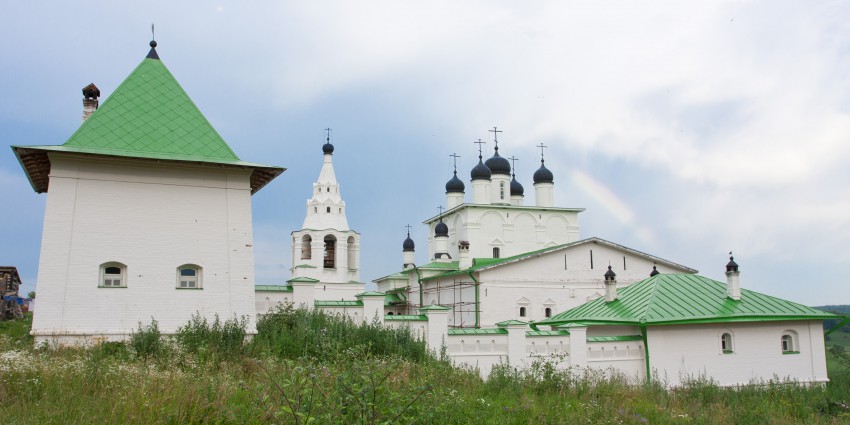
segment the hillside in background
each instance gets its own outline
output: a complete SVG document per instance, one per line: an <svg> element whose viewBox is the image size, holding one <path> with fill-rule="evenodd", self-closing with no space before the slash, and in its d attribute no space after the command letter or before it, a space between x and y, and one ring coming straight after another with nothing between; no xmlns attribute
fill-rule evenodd
<svg viewBox="0 0 850 425"><path fill-rule="evenodd" d="M840 329L826 336L826 345L838 345L846 347L850 347L850 323L847 323ZM850 305L829 305L825 306L812 307L820 310L830 312L841 315L850 316ZM830 330L842 320L836 319L824 320L824 330Z"/></svg>

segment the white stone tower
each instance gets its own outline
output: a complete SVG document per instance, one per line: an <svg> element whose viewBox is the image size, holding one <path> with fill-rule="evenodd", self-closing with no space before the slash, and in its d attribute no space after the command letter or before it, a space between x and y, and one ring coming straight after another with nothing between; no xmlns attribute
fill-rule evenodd
<svg viewBox="0 0 850 425"><path fill-rule="evenodd" d="M354 295L363 292L363 283L359 281L360 277L359 255L360 243L360 234L350 229L346 216L345 203L342 199L333 166L333 156L334 148L329 139L330 129L327 129L328 136L323 148L324 161L318 179L313 185L312 197L307 201L306 215L301 230L292 233L292 281L306 282L316 281L316 299L325 300L354 299Z"/></svg>

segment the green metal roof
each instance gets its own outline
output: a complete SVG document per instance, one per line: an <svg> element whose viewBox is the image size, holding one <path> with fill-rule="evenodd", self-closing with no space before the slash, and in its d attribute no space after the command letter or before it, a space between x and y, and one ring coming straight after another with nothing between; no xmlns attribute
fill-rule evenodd
<svg viewBox="0 0 850 425"><path fill-rule="evenodd" d="M348 300L326 301L321 301L317 300L314 302L314 306L319 307L362 307L363 305L362 301L356 300Z"/></svg>
<svg viewBox="0 0 850 425"><path fill-rule="evenodd" d="M293 288L287 285L255 285L255 292L292 292Z"/></svg>
<svg viewBox="0 0 850 425"><path fill-rule="evenodd" d="M316 268L315 266L307 264L302 264L294 267L295 268Z"/></svg>
<svg viewBox="0 0 850 425"><path fill-rule="evenodd" d="M384 305L387 306L397 304L403 304L406 300L402 294L396 293L390 293L388 292L385 296L384 301Z"/></svg>
<svg viewBox="0 0 850 425"><path fill-rule="evenodd" d="M474 328L459 328L457 329L448 329L448 335L485 335L502 334L506 334L509 332L505 329L499 328L473 329Z"/></svg>
<svg viewBox="0 0 850 425"><path fill-rule="evenodd" d="M513 325L529 325L527 324L529 323L521 321L512 319L509 320L508 320L496 323L497 326L502 327Z"/></svg>
<svg viewBox="0 0 850 425"><path fill-rule="evenodd" d="M176 161L186 161L219 164L250 168L254 171L250 178L253 193L282 172L283 168L241 161L204 116L162 62L149 57L145 58L100 106L62 146L12 146L26 171L35 190L40 193L47 190L46 173L50 173L46 151Z"/></svg>
<svg viewBox="0 0 850 425"><path fill-rule="evenodd" d="M385 315L384 318L385 321L428 321L427 316L423 315Z"/></svg>
<svg viewBox="0 0 850 425"><path fill-rule="evenodd" d="M641 335L626 335L622 336L602 336L588 337L586 338L587 342L607 342L630 341L640 341L643 339Z"/></svg>
<svg viewBox="0 0 850 425"><path fill-rule="evenodd" d="M736 301L727 297L726 284L697 275L685 274L660 274L619 289L617 300L608 303L601 297L537 323L537 325L554 325L579 322L587 324L644 324L649 325L789 320L824 319L838 317L803 305L744 289L741 290L741 299Z"/></svg>
<svg viewBox="0 0 850 425"><path fill-rule="evenodd" d="M558 336L567 336L571 334L565 330L540 330L538 331L527 331L525 336L532 337Z"/></svg>
<svg viewBox="0 0 850 425"><path fill-rule="evenodd" d="M651 259L657 262L691 272L696 274L697 270L632 249L600 238L594 237L582 240L544 248L503 258L474 258L472 266L467 269L454 269L441 274L422 278L421 281L426 281L475 272L485 269L521 260L527 258L570 247L590 243L595 243L605 245ZM433 264L441 264L439 263L430 263Z"/></svg>
<svg viewBox="0 0 850 425"><path fill-rule="evenodd" d="M367 292L360 293L355 295L356 298L367 297L384 297L387 295L386 294L382 292L372 291L365 291Z"/></svg>
<svg viewBox="0 0 850 425"><path fill-rule="evenodd" d="M444 306L438 305L430 305L423 307L419 308L420 311L446 311L451 309L449 308Z"/></svg>
<svg viewBox="0 0 850 425"><path fill-rule="evenodd" d="M425 264L417 267L419 269L438 269L453 270L457 270L459 266L459 261L452 261L450 262L433 262Z"/></svg>
<svg viewBox="0 0 850 425"><path fill-rule="evenodd" d="M298 278L293 278L286 281L289 282L295 282L312 283L316 283L321 282L317 279L306 277L296 277Z"/></svg>

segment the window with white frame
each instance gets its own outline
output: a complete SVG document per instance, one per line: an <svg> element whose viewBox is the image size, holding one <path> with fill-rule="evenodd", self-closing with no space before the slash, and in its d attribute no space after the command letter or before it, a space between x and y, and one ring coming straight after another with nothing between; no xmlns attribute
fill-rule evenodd
<svg viewBox="0 0 850 425"><path fill-rule="evenodd" d="M100 274L99 287L126 287L126 267L124 264L115 262L109 262L101 265L100 268Z"/></svg>
<svg viewBox="0 0 850 425"><path fill-rule="evenodd" d="M785 331L782 335L780 340L781 348L783 354L795 354L799 353L798 339L795 331Z"/></svg>
<svg viewBox="0 0 850 425"><path fill-rule="evenodd" d="M179 267L177 271L177 276L178 280L177 287L179 289L199 289L202 287L201 270L200 266L187 264Z"/></svg>
<svg viewBox="0 0 850 425"><path fill-rule="evenodd" d="M721 336L720 340L721 348L723 354L730 354L734 352L732 334L728 332L724 332Z"/></svg>
<svg viewBox="0 0 850 425"><path fill-rule="evenodd" d="M526 317L526 306L525 308L524 306L519 308L519 316L522 317Z"/></svg>

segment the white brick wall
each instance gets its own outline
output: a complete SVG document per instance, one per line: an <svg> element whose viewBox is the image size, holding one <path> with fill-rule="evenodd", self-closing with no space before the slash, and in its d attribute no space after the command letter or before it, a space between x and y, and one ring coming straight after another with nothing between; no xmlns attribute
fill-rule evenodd
<svg viewBox="0 0 850 425"><path fill-rule="evenodd" d="M166 162L88 158L59 153L50 155L52 164L45 216L37 286L40 308L34 318L33 333L38 341L50 340L53 335L84 336L102 334L117 339L137 327L138 321L148 325L154 317L163 332L172 333L196 312L211 318L216 314L224 318L249 316L249 331L254 333L255 323L252 222L249 180L251 170ZM127 265L126 288L99 288L99 266L112 260ZM188 263L203 267L202 290L176 290L177 267Z"/></svg>

